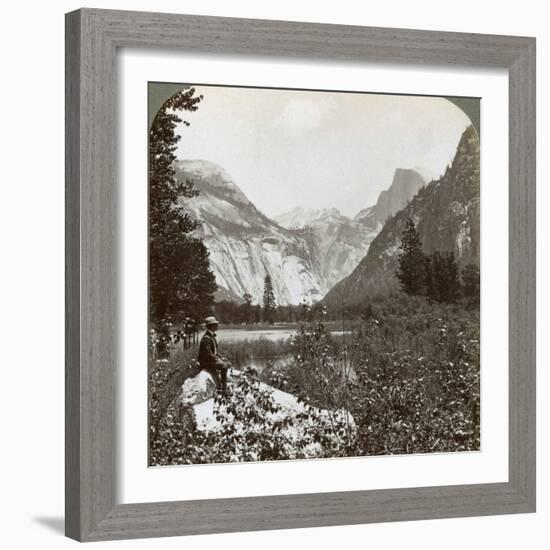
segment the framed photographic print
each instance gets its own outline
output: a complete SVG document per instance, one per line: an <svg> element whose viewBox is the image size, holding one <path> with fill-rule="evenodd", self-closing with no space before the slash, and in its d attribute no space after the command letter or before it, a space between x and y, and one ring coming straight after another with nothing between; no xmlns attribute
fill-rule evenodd
<svg viewBox="0 0 550 550"><path fill-rule="evenodd" d="M99 540L527 512L535 510L535 41L528 38L84 9L67 15L67 160L66 497L67 535L78 540Z"/></svg>

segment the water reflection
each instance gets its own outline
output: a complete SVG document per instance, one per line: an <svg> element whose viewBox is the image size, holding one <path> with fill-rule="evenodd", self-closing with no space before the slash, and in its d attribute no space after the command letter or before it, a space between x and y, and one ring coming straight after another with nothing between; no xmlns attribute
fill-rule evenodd
<svg viewBox="0 0 550 550"><path fill-rule="evenodd" d="M297 329L293 328L283 329L231 329L219 328L217 334L219 342L235 342L240 340L244 341L249 340L249 341L262 339L266 339L270 341L286 340L296 333ZM341 335L345 332L341 330L330 330L331 335Z"/></svg>
<svg viewBox="0 0 550 550"><path fill-rule="evenodd" d="M255 345L249 346L253 342L265 341L279 343L281 350L285 348L285 352L278 355L263 356L255 353L250 354L236 354L232 359L234 366L238 368L243 368L248 366L255 367L258 373L262 373L267 367L286 367L294 360L291 354L287 352L290 347L286 344L291 337L297 333L298 327L284 327L279 328L271 327L263 327L259 328L220 328L217 333L218 341L223 354L224 344L234 346L242 342L244 348L255 348ZM340 330L329 330L330 333L335 336L341 335L349 332Z"/></svg>

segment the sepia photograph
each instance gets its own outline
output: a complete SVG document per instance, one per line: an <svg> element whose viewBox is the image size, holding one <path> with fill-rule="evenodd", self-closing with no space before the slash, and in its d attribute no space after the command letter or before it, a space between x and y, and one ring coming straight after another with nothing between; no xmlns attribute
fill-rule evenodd
<svg viewBox="0 0 550 550"><path fill-rule="evenodd" d="M148 82L148 314L148 463L150 467L201 464L480 451L480 98L423 96L343 91L279 89L180 83Z"/></svg>

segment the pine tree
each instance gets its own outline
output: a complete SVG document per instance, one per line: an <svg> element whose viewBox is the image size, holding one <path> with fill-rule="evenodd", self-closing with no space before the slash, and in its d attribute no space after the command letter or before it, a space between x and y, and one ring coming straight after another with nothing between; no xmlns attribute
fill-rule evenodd
<svg viewBox="0 0 550 550"><path fill-rule="evenodd" d="M266 274L264 281L263 305L264 309L264 321L266 321L270 324L273 324L274 320L274 315L276 307L276 301L273 289L272 280L269 274Z"/></svg>
<svg viewBox="0 0 550 550"><path fill-rule="evenodd" d="M461 296L461 287L457 263L453 252L444 253L445 279L446 284L445 295L445 301L450 302L455 302Z"/></svg>
<svg viewBox="0 0 550 550"><path fill-rule="evenodd" d="M152 121L149 137L149 270L150 316L151 324L159 334L161 343L159 354L165 354L171 324L180 322L186 316L200 317L209 311L213 303L213 296L216 290L215 278L210 269L207 250L202 242L191 234L199 225L183 209L182 202L199 195L191 183L177 180L173 166L177 144L181 137L174 131L180 122L188 126L175 112L182 111L194 112L203 97L195 95L195 89L191 87L182 90L165 101Z"/></svg>
<svg viewBox="0 0 550 550"><path fill-rule="evenodd" d="M480 271L478 266L474 264L469 264L463 267L461 275L463 293L465 297L467 297L470 303L479 303L480 297Z"/></svg>
<svg viewBox="0 0 550 550"><path fill-rule="evenodd" d="M443 253L436 251L429 255L428 267L429 265L429 271L426 279L428 281L426 293L428 296L439 302L453 302L457 300L460 294L460 282L458 276L458 268L453 252Z"/></svg>
<svg viewBox="0 0 550 550"><path fill-rule="evenodd" d="M434 284L435 286L434 277L433 254L426 254L424 258L424 294L429 297L432 297L434 293Z"/></svg>
<svg viewBox="0 0 550 550"><path fill-rule="evenodd" d="M398 259L398 267L396 275L400 282L402 290L408 294L416 295L424 293L425 281L425 259L419 234L412 219L408 218L405 224L400 245L400 253Z"/></svg>
<svg viewBox="0 0 550 550"><path fill-rule="evenodd" d="M247 292L245 292L243 296L244 303L243 306L243 315L244 319L243 319L246 324L248 324L251 322L252 312L252 299L253 299L251 294Z"/></svg>

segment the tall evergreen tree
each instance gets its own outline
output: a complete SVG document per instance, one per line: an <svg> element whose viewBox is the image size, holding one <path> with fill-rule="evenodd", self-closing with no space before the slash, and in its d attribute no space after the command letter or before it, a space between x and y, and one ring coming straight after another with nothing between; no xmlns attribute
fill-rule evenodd
<svg viewBox="0 0 550 550"><path fill-rule="evenodd" d="M173 166L177 144L181 137L175 131L178 124L190 125L175 113L185 111L192 112L197 110L203 96L195 94L195 89L189 86L166 100L157 113L151 124L149 136L149 269L150 319L153 326L159 334L161 343L160 354L166 353L170 324L179 322L186 316L203 316L212 305L216 288L214 276L209 267L208 253L201 240L191 234L199 225L183 209L183 201L197 196L198 192L191 183L177 180Z"/></svg>
<svg viewBox="0 0 550 550"><path fill-rule="evenodd" d="M460 283L458 275L458 268L453 252L443 253L436 251L429 255L428 263L427 288L426 292L428 296L440 302L452 302L456 301L460 294Z"/></svg>
<svg viewBox="0 0 550 550"><path fill-rule="evenodd" d="M480 271L478 266L474 264L468 264L463 267L461 275L463 293L465 297L467 297L470 303L479 303L480 297Z"/></svg>
<svg viewBox="0 0 550 550"><path fill-rule="evenodd" d="M402 290L409 294L415 295L424 293L425 279L425 259L419 234L412 219L409 217L405 224L400 245L400 253L398 259L398 268L395 274L399 280Z"/></svg>
<svg viewBox="0 0 550 550"><path fill-rule="evenodd" d="M248 324L251 322L252 312L252 299L253 299L251 294L247 292L243 295L244 304L243 305L243 319L246 324Z"/></svg>
<svg viewBox="0 0 550 550"><path fill-rule="evenodd" d="M272 280L269 274L266 274L264 281L263 305L264 307L264 320L273 325L274 320L274 316L276 307L276 301L273 289Z"/></svg>

